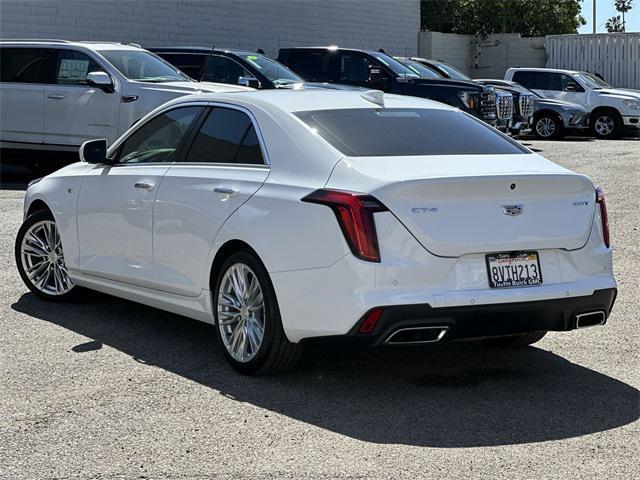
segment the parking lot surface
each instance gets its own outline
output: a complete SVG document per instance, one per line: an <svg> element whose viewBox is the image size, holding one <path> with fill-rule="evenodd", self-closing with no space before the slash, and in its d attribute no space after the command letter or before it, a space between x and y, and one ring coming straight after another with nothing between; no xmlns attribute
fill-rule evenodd
<svg viewBox="0 0 640 480"><path fill-rule="evenodd" d="M309 349L293 374L256 378L241 376L229 368L214 340L213 327L161 311L97 293L77 303L47 304L30 294L18 276L13 255L14 239L21 220L21 207L28 176L15 169L2 169L0 200L0 479L96 478L113 479L153 478L528 478L639 478L640 355L638 334L640 299L640 140L601 141L579 138L558 142L524 141L527 145L560 164L591 176L606 192L615 253L614 266L620 290L617 303L606 327L550 334L536 346L517 351L489 349L463 344L421 349Z"/></svg>

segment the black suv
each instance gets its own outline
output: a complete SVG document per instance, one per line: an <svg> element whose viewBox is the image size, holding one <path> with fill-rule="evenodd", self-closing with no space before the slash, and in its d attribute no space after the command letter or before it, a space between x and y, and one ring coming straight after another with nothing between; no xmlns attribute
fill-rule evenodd
<svg viewBox="0 0 640 480"><path fill-rule="evenodd" d="M376 89L391 93L432 99L461 109L494 126L497 120L494 88L467 81L459 81L439 78L433 79L422 77L382 51L369 51L332 47L304 47L302 48L284 48L279 51L278 61L288 67L309 82L324 82Z"/></svg>
<svg viewBox="0 0 640 480"><path fill-rule="evenodd" d="M175 66L195 80L248 86L253 88L270 89L293 86L304 81L290 70L259 51L255 52L243 50L227 49L215 49L203 47L164 47L147 49Z"/></svg>

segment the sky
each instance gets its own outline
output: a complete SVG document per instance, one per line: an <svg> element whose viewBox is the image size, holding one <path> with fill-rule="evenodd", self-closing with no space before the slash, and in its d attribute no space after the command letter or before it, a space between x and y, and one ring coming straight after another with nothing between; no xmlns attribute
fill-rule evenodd
<svg viewBox="0 0 640 480"><path fill-rule="evenodd" d="M619 14L615 9L614 4L614 0L584 0L582 3L582 14L587 21L587 24L578 29L578 33L592 33L593 23L592 19L593 15L593 2L596 1L597 16L596 33L606 33L605 23L611 17ZM626 32L640 32L640 0L634 0L630 11L625 14L626 28Z"/></svg>

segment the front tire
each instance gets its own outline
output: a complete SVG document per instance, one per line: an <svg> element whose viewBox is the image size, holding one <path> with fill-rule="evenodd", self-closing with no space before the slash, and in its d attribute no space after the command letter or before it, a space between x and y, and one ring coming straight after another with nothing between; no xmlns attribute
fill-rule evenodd
<svg viewBox="0 0 640 480"><path fill-rule="evenodd" d="M214 282L213 297L216 333L228 361L237 370L246 374L269 374L287 372L295 366L302 352L302 345L290 343L284 332L274 289L266 269L255 255L250 250L241 250L230 255L222 265Z"/></svg>
<svg viewBox="0 0 640 480"><path fill-rule="evenodd" d="M565 134L563 123L556 116L544 113L535 119L533 129L536 137L543 140L554 140L563 138Z"/></svg>
<svg viewBox="0 0 640 480"><path fill-rule="evenodd" d="M624 124L621 116L617 111L609 110L605 110L597 113L593 116L591 123L591 129L592 133L596 138L603 139L617 139L621 137L624 128Z"/></svg>
<svg viewBox="0 0 640 480"><path fill-rule="evenodd" d="M34 294L46 300L55 302L66 301L75 295L77 288L69 277L64 258L61 240L53 215L47 210L40 210L28 216L18 231L15 246L15 258L19 273L24 283Z"/></svg>

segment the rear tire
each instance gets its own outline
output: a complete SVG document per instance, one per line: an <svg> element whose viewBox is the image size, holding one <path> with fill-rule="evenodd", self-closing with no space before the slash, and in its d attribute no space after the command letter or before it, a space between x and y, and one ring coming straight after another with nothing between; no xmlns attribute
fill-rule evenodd
<svg viewBox="0 0 640 480"><path fill-rule="evenodd" d="M537 138L544 140L555 140L563 138L565 134L563 122L553 115L546 113L542 113L541 115L535 118L533 128L534 133Z"/></svg>
<svg viewBox="0 0 640 480"><path fill-rule="evenodd" d="M223 264L216 276L212 293L217 337L225 355L232 367L242 373L259 375L281 373L291 370L299 360L303 349L302 345L291 343L287 338L283 328L275 291L265 267L249 249L238 251L230 255Z"/></svg>
<svg viewBox="0 0 640 480"><path fill-rule="evenodd" d="M488 345L501 348L512 348L525 347L533 344L541 340L548 333L545 331L540 331L536 332L530 332L522 334L512 335L486 339L484 342Z"/></svg>

